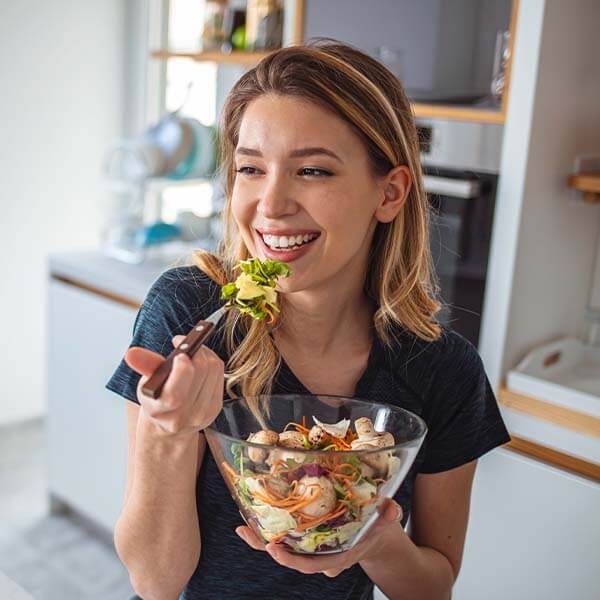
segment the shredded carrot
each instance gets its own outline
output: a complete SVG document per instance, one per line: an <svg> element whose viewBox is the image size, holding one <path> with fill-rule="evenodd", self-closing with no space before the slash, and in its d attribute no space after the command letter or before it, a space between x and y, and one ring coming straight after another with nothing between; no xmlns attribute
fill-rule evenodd
<svg viewBox="0 0 600 600"><path fill-rule="evenodd" d="M344 468L350 468L353 472L357 470L358 470L355 466L349 463L341 463L337 465L336 465L335 469L346 467Z"/></svg>
<svg viewBox="0 0 600 600"><path fill-rule="evenodd" d="M310 495L308 498L301 501L288 509L290 513L294 512L310 504L315 500L321 495L321 488L318 484L314 484L314 487L316 487L315 493Z"/></svg>
<svg viewBox="0 0 600 600"><path fill-rule="evenodd" d="M269 319L267 322L268 326L274 323L276 319L272 311L268 308L266 304L263 304L262 309L269 315Z"/></svg>
<svg viewBox="0 0 600 600"><path fill-rule="evenodd" d="M355 475L347 475L339 473L331 473L332 476L337 479L342 479L346 480L355 481Z"/></svg>
<svg viewBox="0 0 600 600"><path fill-rule="evenodd" d="M230 475L234 482L241 477L232 469L232 468L226 461L222 461L222 466L229 475Z"/></svg>
<svg viewBox="0 0 600 600"><path fill-rule="evenodd" d="M280 533L273 536L270 541L273 542L277 542L283 538L288 534L287 529L286 531L280 532Z"/></svg>
<svg viewBox="0 0 600 600"><path fill-rule="evenodd" d="M309 429L303 425L294 422L290 422L285 426L284 431L288 431L288 427L292 426L296 428L296 430L307 434L309 431Z"/></svg>
<svg viewBox="0 0 600 600"><path fill-rule="evenodd" d="M346 506L334 512L329 513L311 521L302 523L302 524L294 529L294 531L299 532L303 530L310 529L326 521L331 520L341 515L348 510Z"/></svg>
<svg viewBox="0 0 600 600"><path fill-rule="evenodd" d="M270 497L266 495L261 494L260 492L255 491L251 493L254 497L272 506L277 507L284 508L288 509L294 505L295 500L275 500Z"/></svg>

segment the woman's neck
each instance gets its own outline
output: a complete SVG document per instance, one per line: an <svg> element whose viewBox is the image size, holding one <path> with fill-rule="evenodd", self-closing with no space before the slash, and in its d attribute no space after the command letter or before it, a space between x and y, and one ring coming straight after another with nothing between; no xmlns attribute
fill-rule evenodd
<svg viewBox="0 0 600 600"><path fill-rule="evenodd" d="M343 348L349 350L363 349L371 344L371 326L375 309L373 304L360 289L354 295L334 294L331 290L305 291L286 294L284 308L284 313L281 325L275 332L275 339L294 345L295 349L307 353L321 355Z"/></svg>

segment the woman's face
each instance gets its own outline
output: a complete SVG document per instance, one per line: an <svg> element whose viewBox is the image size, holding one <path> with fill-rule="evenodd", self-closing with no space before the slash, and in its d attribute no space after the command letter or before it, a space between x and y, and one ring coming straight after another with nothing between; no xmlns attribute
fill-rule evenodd
<svg viewBox="0 0 600 600"><path fill-rule="evenodd" d="M362 287L373 232L377 223L376 211L384 196L381 178L374 177L370 171L367 152L361 140L343 120L318 105L293 97L268 94L259 97L249 104L242 119L235 156L236 176L232 194L232 212L243 240L253 257L278 259L289 264L292 274L290 278L280 281L279 287L287 292L316 288L354 279Z"/></svg>

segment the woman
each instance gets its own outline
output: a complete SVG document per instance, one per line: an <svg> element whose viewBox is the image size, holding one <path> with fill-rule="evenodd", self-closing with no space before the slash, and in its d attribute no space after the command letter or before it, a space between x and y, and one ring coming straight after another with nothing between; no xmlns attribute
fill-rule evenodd
<svg viewBox="0 0 600 600"><path fill-rule="evenodd" d="M216 598L288 598L369 599L374 583L390 598L448 598L460 567L476 458L509 439L477 352L470 343L435 320L438 309L428 247L428 205L422 186L418 142L410 107L397 79L380 63L350 46L324 40L273 52L233 86L222 112L221 145L226 199L224 244L218 256L197 252L195 266L171 268L154 283L137 317L131 346L107 387L128 399L129 457L126 499L115 533L117 551L129 571L134 588L145 600ZM430 433L403 485L368 536L352 550L336 555L317 557L293 555L277 544L264 545L243 522L200 432L220 411L225 369L228 394L254 395L261 392L336 394L399 405L423 416ZM278 258L289 264L293 275L279 283L282 313L274 327L229 313L225 324L192 359L180 354L158 402L142 395L140 387L194 324L220 305L219 285L234 278L234 264L251 256ZM410 531L404 530L410 514Z"/></svg>

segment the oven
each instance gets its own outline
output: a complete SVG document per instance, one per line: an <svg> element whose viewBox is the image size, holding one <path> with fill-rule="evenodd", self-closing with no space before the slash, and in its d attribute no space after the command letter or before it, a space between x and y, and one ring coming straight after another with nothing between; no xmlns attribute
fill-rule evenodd
<svg viewBox="0 0 600 600"><path fill-rule="evenodd" d="M492 232L503 129L501 125L417 119L425 186L431 208L430 245L443 307L438 316L441 322L455 330L478 346Z"/></svg>

